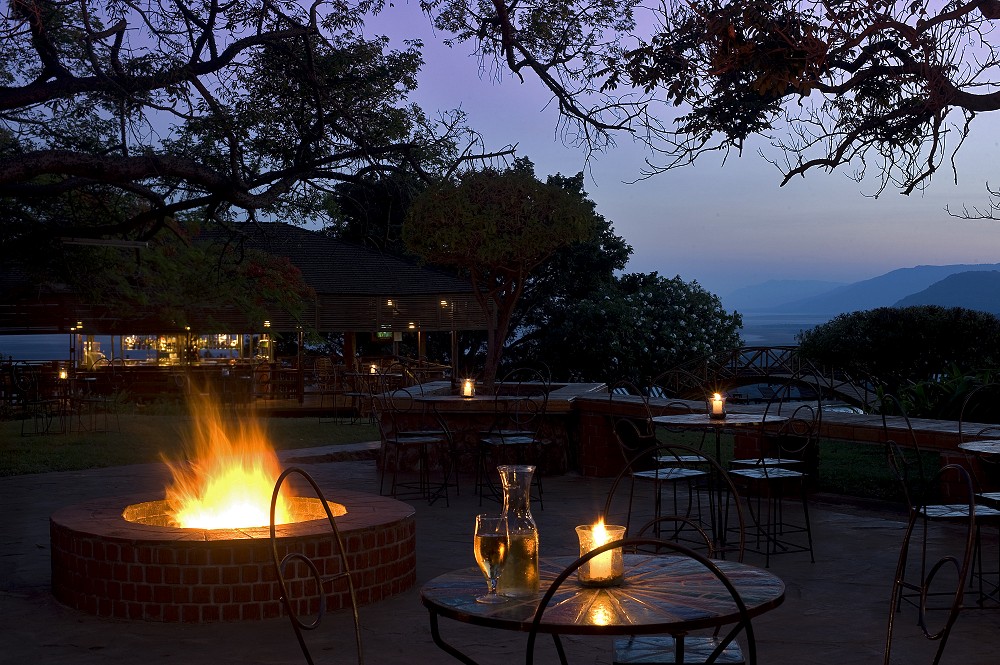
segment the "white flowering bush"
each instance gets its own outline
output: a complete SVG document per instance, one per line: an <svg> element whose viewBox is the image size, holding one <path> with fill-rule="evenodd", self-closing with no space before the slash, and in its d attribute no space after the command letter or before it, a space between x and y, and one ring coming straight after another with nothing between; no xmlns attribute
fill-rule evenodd
<svg viewBox="0 0 1000 665"><path fill-rule="evenodd" d="M724 311L718 297L707 291L696 282L685 282L680 277L666 278L654 272L625 274L585 298L554 303L544 328L530 332L532 354L547 364L556 378L585 381L612 381L626 378L637 381L643 381L667 368L698 357L738 347L742 344L739 332L742 326L741 315Z"/></svg>

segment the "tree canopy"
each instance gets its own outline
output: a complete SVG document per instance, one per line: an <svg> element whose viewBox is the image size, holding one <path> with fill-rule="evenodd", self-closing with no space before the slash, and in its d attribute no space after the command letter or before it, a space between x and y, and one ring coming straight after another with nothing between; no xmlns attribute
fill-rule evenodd
<svg viewBox="0 0 1000 665"><path fill-rule="evenodd" d="M828 322L800 334L799 353L819 366L844 370L851 374L873 377L890 392L896 393L910 384L936 381L947 373L968 374L1000 366L1000 320L992 314L960 308L945 308L937 306L914 306L910 307L885 307L839 315Z"/></svg>
<svg viewBox="0 0 1000 665"><path fill-rule="evenodd" d="M432 119L407 101L422 62L419 41L400 50L389 50L387 38L365 39L362 29L366 13L382 8L376 0L341 3L206 2L193 5L183 0L156 2L15 0L3 18L0 40L5 56L0 67L0 201L0 246L10 254L64 237L149 238L188 211L214 221L251 220L264 215L292 222L307 219L321 207L328 183L356 181L372 174L403 171L420 178L438 177L469 158L484 157L477 138L457 111Z"/></svg>
<svg viewBox="0 0 1000 665"><path fill-rule="evenodd" d="M465 172L456 182L444 181L430 187L412 203L402 232L408 249L430 263L455 268L470 277L475 295L492 323L487 329L488 343L483 379L488 386L493 383L510 327L513 311L532 272L552 256L559 248L590 239L597 230L597 219L592 203L558 185L539 181L529 160L518 160L511 169L502 170L488 169Z"/></svg>
<svg viewBox="0 0 1000 665"><path fill-rule="evenodd" d="M565 117L583 131L578 136L588 141L613 139L615 129L632 132L660 154L660 160L650 163L649 174L685 165L707 152L742 150L753 135L772 145L765 155L783 172L783 182L812 170L851 168L852 177L875 176L878 194L890 187L907 194L922 187L960 148L978 114L1000 110L1000 50L994 38L1000 15L998 0L668 0L642 14L643 22L636 24L636 0L577 0L509 5L491 0L446 0L435 4L437 26L475 44L480 54L521 75L529 70L551 89Z"/></svg>

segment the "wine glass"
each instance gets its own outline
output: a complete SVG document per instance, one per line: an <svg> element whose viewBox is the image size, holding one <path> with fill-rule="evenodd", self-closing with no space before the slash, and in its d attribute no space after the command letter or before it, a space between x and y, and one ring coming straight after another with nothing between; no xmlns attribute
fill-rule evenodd
<svg viewBox="0 0 1000 665"><path fill-rule="evenodd" d="M509 545L509 538L506 517L486 514L480 514L476 516L474 541L474 552L477 563L484 574L489 584L488 593L476 598L477 602L484 603L497 603L506 602L506 598L497 594L497 583L507 556Z"/></svg>

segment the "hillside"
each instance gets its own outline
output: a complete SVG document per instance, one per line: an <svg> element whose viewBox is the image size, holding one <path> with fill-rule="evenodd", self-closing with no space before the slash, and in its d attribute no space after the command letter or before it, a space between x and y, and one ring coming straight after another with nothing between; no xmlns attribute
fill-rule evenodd
<svg viewBox="0 0 1000 665"><path fill-rule="evenodd" d="M1000 314L1000 271L970 271L953 274L931 285L922 291L906 296L895 303L895 306L936 305L947 307L960 307Z"/></svg>
<svg viewBox="0 0 1000 665"><path fill-rule="evenodd" d="M768 312L786 303L824 294L848 284L840 282L813 280L770 280L763 283L742 287L722 297L725 307L743 312Z"/></svg>
<svg viewBox="0 0 1000 665"><path fill-rule="evenodd" d="M894 305L909 296L926 290L934 284L954 274L995 271L1000 271L1000 264L979 264L973 265L920 266L895 270L878 277L839 287L825 293L777 305L770 310L775 313L835 315L841 313Z"/></svg>

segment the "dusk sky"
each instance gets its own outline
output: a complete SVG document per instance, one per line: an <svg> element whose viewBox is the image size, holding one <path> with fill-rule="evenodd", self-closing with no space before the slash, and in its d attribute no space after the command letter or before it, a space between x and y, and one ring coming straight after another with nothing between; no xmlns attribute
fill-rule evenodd
<svg viewBox="0 0 1000 665"><path fill-rule="evenodd" d="M387 34L398 49L403 38L422 38L426 62L414 100L429 113L460 106L469 116L469 125L484 134L489 150L516 142L519 155L531 158L541 179L552 173L572 174L587 169L586 188L599 210L635 249L627 270L681 276L723 296L740 287L775 279L810 279L849 282L870 278L898 268L920 265L1000 262L1000 222L960 220L949 216L944 207L959 211L963 204L983 206L987 203L986 181L1000 185L1000 177L988 167L996 163L1000 138L1000 117L979 116L959 157L957 186L950 171L938 171L928 191L907 197L889 189L877 200L864 196L875 188L849 180L847 171L828 173L815 171L780 188L780 173L752 150L742 157L731 155L724 167L714 155L696 164L633 184L625 183L639 177L647 154L622 133L616 148L585 163L585 152L560 142L557 112L537 80L528 77L523 85L507 74L498 80L480 69L470 44L447 48L416 6L402 3L386 9L381 19L366 26L367 35Z"/></svg>

